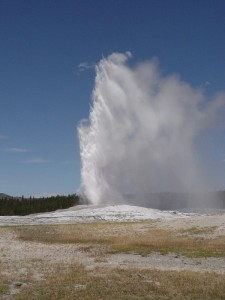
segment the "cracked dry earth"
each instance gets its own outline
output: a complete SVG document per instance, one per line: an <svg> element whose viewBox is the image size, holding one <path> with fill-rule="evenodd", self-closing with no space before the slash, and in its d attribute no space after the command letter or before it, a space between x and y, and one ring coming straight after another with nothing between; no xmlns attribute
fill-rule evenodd
<svg viewBox="0 0 225 300"><path fill-rule="evenodd" d="M125 254L121 253L113 254L109 254L104 252L103 246L96 245L88 249L88 245L47 243L20 240L15 230L11 227L0 227L0 269L1 275L12 279L10 294L5 295L3 299L10 299L11 295L17 293L21 286L28 282L27 278L31 276L36 280L41 280L44 273L53 270L57 264L68 266L75 263L83 264L87 270L92 270L97 267L101 270L119 267L120 268L156 269L161 270L186 270L200 272L214 272L220 274L225 274L225 257L190 258L174 253L170 253L166 255L162 255L158 253L153 253L143 257L143 256L135 254ZM177 229L188 230L194 227L207 228L207 232L203 231L199 233L202 238L211 238L225 236L225 214L220 215L204 216L193 216L185 219L165 220L157 220L154 225L158 228L169 228L173 230ZM146 227L147 222L137 223L137 227L140 232ZM211 227L215 230L208 230Z"/></svg>

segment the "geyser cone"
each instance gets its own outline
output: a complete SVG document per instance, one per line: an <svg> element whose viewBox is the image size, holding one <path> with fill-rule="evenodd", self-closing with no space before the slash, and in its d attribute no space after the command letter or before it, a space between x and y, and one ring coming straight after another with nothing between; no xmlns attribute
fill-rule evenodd
<svg viewBox="0 0 225 300"><path fill-rule="evenodd" d="M209 116L213 113L214 107L209 108L203 105L204 98L201 91L194 89L188 84L182 81L176 76L161 76L155 60L142 63L132 68L128 66L127 59L132 55L115 53L106 58L102 59L96 67L96 75L95 86L92 97L93 101L88 121L82 121L78 128L80 146L81 168L81 181L80 194L86 199L95 204L111 202L124 202L124 195L136 195L136 204L141 205L147 203L143 196L151 193L164 191L183 192L190 192L201 191L205 188L203 178L198 166L197 157L194 146L195 139L203 128L207 127Z"/></svg>

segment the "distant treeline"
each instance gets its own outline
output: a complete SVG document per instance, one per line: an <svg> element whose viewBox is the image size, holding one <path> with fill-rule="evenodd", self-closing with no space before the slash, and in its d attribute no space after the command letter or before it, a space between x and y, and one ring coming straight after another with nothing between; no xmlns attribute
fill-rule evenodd
<svg viewBox="0 0 225 300"><path fill-rule="evenodd" d="M58 195L56 196L36 198L32 197L27 198L21 197L22 198L11 197L0 198L0 215L3 216L21 215L21 216L35 213L48 212L53 211L59 209L63 209L68 208L75 205L79 203L79 198L76 194L72 194L74 195L62 196Z"/></svg>

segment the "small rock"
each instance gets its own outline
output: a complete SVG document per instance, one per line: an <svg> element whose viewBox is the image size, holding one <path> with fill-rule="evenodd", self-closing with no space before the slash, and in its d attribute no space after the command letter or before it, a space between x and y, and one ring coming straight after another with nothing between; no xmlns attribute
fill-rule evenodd
<svg viewBox="0 0 225 300"><path fill-rule="evenodd" d="M24 284L21 282L15 282L14 285L15 287L19 288Z"/></svg>
<svg viewBox="0 0 225 300"><path fill-rule="evenodd" d="M85 289L86 287L86 285L79 284L75 284L74 287L76 289Z"/></svg>

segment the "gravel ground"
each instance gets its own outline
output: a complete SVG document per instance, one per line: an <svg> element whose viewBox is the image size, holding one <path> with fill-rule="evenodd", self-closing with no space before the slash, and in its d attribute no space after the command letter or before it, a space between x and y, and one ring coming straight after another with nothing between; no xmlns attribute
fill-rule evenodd
<svg viewBox="0 0 225 300"><path fill-rule="evenodd" d="M203 272L215 272L221 274L225 274L225 258L189 258L172 253L165 255L161 255L157 253L153 253L145 257L133 254L125 254L101 255L101 249L97 246L92 252L83 250L81 245L48 244L42 243L24 241L20 241L11 227L0 227L0 259L1 273L10 274L17 273L26 276L27 272L32 272L37 278L41 277L41 270L45 270L58 263L68 264L77 263L81 263L89 269L92 269L96 267L109 268L119 267L124 268L136 267L142 269L179 270L187 270ZM212 227L217 228L208 234L207 238L225 236L225 214L211 215L181 215L173 213L173 217L166 217L162 212L162 218L157 218L156 225L160 228L182 229L183 230L195 227ZM57 224L57 218L54 218L55 223ZM159 216L159 211L156 211L157 216Z"/></svg>

